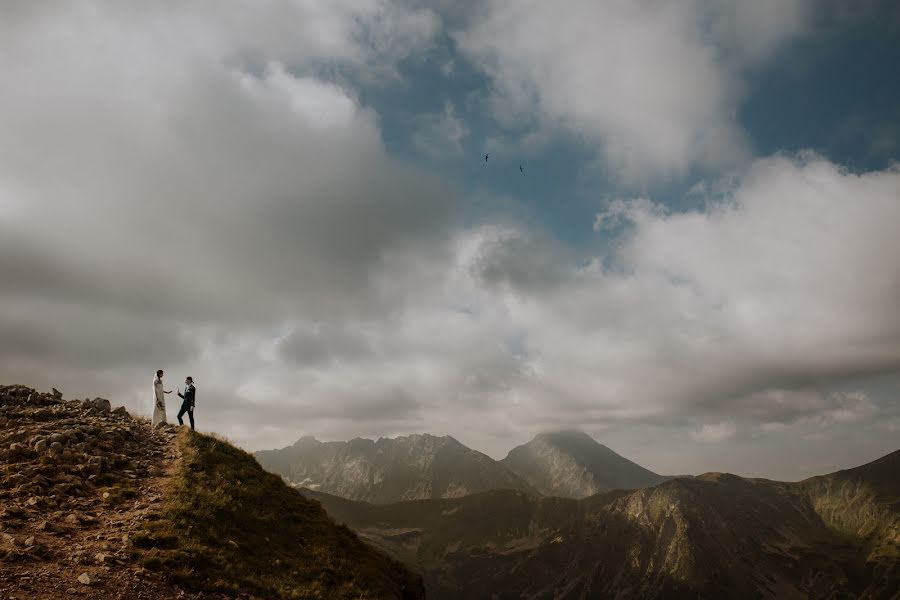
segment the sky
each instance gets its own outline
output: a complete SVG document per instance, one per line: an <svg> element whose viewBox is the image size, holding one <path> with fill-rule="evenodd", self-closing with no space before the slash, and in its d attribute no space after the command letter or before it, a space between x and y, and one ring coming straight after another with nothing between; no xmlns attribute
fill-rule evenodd
<svg viewBox="0 0 900 600"><path fill-rule="evenodd" d="M169 389L191 374L197 384L197 425L253 450L286 446L306 434L327 441L429 432L450 436L497 459L541 431L577 428L645 467L664 474L716 472L794 480L867 462L900 448L900 77L900 5L889 0L684 0L572 0L564 4L526 0L272 0L262 3L231 0L36 2L15 0L0 7L0 382L61 389L67 398L104 396L138 414L151 413L153 372L164 368Z"/></svg>

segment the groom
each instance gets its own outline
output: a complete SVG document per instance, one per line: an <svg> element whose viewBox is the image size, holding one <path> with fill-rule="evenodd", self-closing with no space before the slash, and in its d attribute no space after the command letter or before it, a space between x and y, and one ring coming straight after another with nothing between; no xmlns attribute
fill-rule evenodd
<svg viewBox="0 0 900 600"><path fill-rule="evenodd" d="M192 430L194 430L194 420L195 392L195 388L192 377L188 376L185 380L186 388L183 394L178 389L178 396L182 398L183 402L180 410L177 416L180 425L184 425L182 417L186 411L188 414Z"/></svg>

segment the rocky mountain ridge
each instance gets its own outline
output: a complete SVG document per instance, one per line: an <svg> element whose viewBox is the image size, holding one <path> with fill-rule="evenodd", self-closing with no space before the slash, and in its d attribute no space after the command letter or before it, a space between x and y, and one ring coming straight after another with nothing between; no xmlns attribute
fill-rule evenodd
<svg viewBox="0 0 900 600"><path fill-rule="evenodd" d="M497 490L456 499L426 500L380 505L356 502L307 490L303 492L318 499L330 514L399 559L423 572L430 598L486 597L497 598L740 598L846 598L895 599L900 593L900 537L898 533L898 452L862 467L797 483L786 483L715 473L666 481L656 486L633 491L615 490L578 500L550 497L538 498L514 491Z"/></svg>
<svg viewBox="0 0 900 600"><path fill-rule="evenodd" d="M427 433L374 440L357 438L347 442L321 442L311 437L302 438L292 446L278 450L255 452L255 458L268 470L282 476L294 486L314 489L352 499L380 503L417 499L458 497L500 487L536 493L534 489L516 475L486 455L468 448L450 436L437 437Z"/></svg>

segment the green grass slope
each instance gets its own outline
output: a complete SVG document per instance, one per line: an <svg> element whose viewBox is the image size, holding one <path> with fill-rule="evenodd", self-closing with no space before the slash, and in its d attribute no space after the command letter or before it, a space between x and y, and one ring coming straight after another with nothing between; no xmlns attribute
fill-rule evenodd
<svg viewBox="0 0 900 600"><path fill-rule="evenodd" d="M134 541L137 545L154 549L145 560L146 567L164 570L176 583L190 590L235 595L250 595L268 598L409 599L425 598L421 579L399 563L361 541L351 530L332 521L318 502L311 501L283 483L278 476L265 472L252 456L226 442L184 430L176 440L183 455L176 468L161 512Z"/></svg>

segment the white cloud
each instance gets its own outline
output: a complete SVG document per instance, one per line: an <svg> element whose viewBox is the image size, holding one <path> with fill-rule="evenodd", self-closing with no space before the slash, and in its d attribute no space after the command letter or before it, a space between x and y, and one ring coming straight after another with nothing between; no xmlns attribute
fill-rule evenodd
<svg viewBox="0 0 900 600"><path fill-rule="evenodd" d="M494 82L491 110L500 123L515 131L551 128L598 147L615 172L629 181L684 174L692 166L719 168L735 164L746 155L743 133L735 120L744 68L770 56L785 41L805 29L807 0L773 1L750 3L727 0L693 0L674 4L649 0L634 2L580 0L567 3L564 11L552 3L505 0L490 3L456 36L464 53Z"/></svg>
<svg viewBox="0 0 900 600"><path fill-rule="evenodd" d="M712 443L717 443L729 440L735 437L737 433L737 429L732 423L724 422L719 423L703 424L699 430L691 434L692 439L699 442Z"/></svg>
<svg viewBox="0 0 900 600"><path fill-rule="evenodd" d="M710 439L737 435L752 424L863 426L883 413L876 397L830 393L834 381L900 370L900 278L894 265L900 253L900 170L852 174L816 156L771 157L697 190L709 194L706 209L676 214L647 199L622 199L596 221L613 240L611 254L583 257L548 233L512 220L459 225L458 200L444 182L387 155L376 118L345 76L328 77L331 67L394 75L397 63L428 47L436 16L384 3L267 3L259 12L226 2L209 18L205 2L168 12L143 4L67 4L6 11L0 22L0 64L6 83L0 110L0 380L61 387L68 395L104 394L141 411L149 407L148 380L160 365L174 378L189 373L198 381L201 424L254 448L288 443L305 432L333 438L429 431L498 442L483 449L496 454L540 429L579 426L611 435L638 427L657 427ZM576 50L577 36L551 34L572 73L547 73L564 87L533 90L532 100L559 125L578 125L617 152L661 171L676 170L738 148L718 143L735 133L720 86L723 68L705 45L687 41L696 23L670 7L650 16L647 26L662 39L627 39L672 73L697 65L687 81L712 90L708 99L683 88L628 112L620 98L595 115L589 93L568 103L586 63ZM467 137L451 104L432 122L454 151ZM628 38L646 6L619 6L609 26ZM621 68L599 65L642 91L644 63L623 57ZM735 43L727 60L745 65L775 45ZM540 43L522 56L540 70L550 64ZM583 22L591 22L592 7L581 6ZM525 28L544 8L525 13Z"/></svg>

